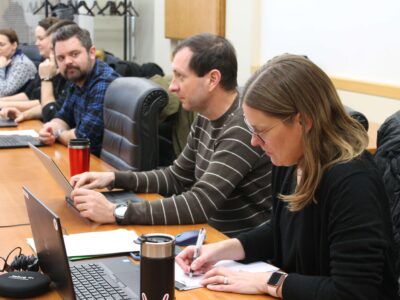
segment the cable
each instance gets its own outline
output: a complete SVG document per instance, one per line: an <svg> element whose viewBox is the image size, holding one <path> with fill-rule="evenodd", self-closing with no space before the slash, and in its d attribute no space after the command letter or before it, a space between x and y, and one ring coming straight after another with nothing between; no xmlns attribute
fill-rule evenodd
<svg viewBox="0 0 400 300"><path fill-rule="evenodd" d="M13 227L26 226L30 226L30 223L22 223L20 224L4 225L0 225L0 228L9 228Z"/></svg>

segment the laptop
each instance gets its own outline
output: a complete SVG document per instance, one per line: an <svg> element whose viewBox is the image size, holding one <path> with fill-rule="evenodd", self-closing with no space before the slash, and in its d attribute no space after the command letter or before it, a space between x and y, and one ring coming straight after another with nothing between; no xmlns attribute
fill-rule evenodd
<svg viewBox="0 0 400 300"><path fill-rule="evenodd" d="M39 139L39 138L29 135L17 134L3 134L5 135L0 134L0 149L19 148L23 148L28 147L30 143L31 144L37 147L41 146L45 146L44 145Z"/></svg>
<svg viewBox="0 0 400 300"><path fill-rule="evenodd" d="M15 121L14 119L4 118L0 118L0 128L9 127L17 127L18 125Z"/></svg>
<svg viewBox="0 0 400 300"><path fill-rule="evenodd" d="M57 165L49 156L39 149L30 143L29 146L45 167L54 179L63 190L67 201L70 205L76 209L70 195L73 190L72 186ZM101 192L106 198L109 201L116 204L123 203L144 201L138 197L135 193L128 191L110 191L108 192Z"/></svg>
<svg viewBox="0 0 400 300"><path fill-rule="evenodd" d="M25 187L23 187L24 197L40 267L42 272L50 278L52 284L63 299L139 299L140 283L140 266L132 263L128 257L122 256L69 262L67 257L60 218L42 202L38 199Z"/></svg>

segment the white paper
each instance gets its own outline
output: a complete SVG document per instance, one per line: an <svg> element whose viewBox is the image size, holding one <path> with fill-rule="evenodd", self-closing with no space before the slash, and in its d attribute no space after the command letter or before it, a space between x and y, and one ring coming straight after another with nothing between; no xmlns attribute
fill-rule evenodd
<svg viewBox="0 0 400 300"><path fill-rule="evenodd" d="M228 268L235 271L260 272L270 272L278 270L278 268L270 264L263 262L254 262L249 264L245 264L239 263L235 261L229 260L222 260L215 265L215 267L223 267ZM185 285L187 290L203 287L200 283L204 277L204 275L193 276L191 279L187 273L186 275L179 265L175 263L175 280Z"/></svg>
<svg viewBox="0 0 400 300"><path fill-rule="evenodd" d="M39 136L37 132L36 131L32 129L27 129L29 130L5 130L0 131L0 135L26 135L34 137L38 137Z"/></svg>
<svg viewBox="0 0 400 300"><path fill-rule="evenodd" d="M98 232L79 233L79 234L64 235L64 239L67 255L68 257L83 256L95 256L119 253L125 253L135 251L140 251L140 245L133 242L139 237L133 230L119 229L115 230ZM36 251L33 238L28 238L27 241L30 246Z"/></svg>

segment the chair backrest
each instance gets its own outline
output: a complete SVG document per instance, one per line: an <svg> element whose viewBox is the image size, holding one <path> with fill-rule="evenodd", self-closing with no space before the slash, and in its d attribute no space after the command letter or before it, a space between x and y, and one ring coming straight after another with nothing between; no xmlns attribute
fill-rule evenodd
<svg viewBox="0 0 400 300"><path fill-rule="evenodd" d="M344 106L347 112L352 118L356 120L364 127L366 131L368 131L369 125L368 119L366 117L363 113L359 112L348 106Z"/></svg>
<svg viewBox="0 0 400 300"><path fill-rule="evenodd" d="M120 77L113 81L109 86L105 94L104 107L104 131L103 144L101 154L101 158L119 170L128 170L141 171L155 169L158 165L159 154L158 137L159 114L161 110L168 102L168 95L162 88L153 82L145 78L129 77Z"/></svg>

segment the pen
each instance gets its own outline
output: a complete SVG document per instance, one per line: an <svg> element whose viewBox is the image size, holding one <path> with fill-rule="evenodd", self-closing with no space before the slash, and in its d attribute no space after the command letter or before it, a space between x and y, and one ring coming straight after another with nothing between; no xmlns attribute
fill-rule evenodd
<svg viewBox="0 0 400 300"><path fill-rule="evenodd" d="M198 235L197 241L195 247L193 258L192 262L193 261L199 256L201 247L205 239L206 230L204 228L200 228ZM189 276L191 279L193 275L193 271L190 267Z"/></svg>

